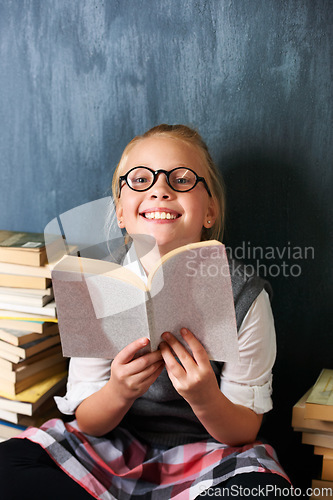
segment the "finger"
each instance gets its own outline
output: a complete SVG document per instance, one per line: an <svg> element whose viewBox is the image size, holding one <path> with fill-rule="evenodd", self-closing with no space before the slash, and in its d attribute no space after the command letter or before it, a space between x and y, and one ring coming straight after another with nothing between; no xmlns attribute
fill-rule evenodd
<svg viewBox="0 0 333 500"><path fill-rule="evenodd" d="M195 363L194 359L184 346L176 338L176 337L168 332L162 333L162 337L168 344L171 347L175 354L179 359L186 370L187 371L191 369Z"/></svg>
<svg viewBox="0 0 333 500"><path fill-rule="evenodd" d="M170 348L166 342L162 342L160 345L160 349L165 363L166 368L168 372L169 376L171 375L178 379L179 379L186 374L185 370L183 366L177 361L172 353Z"/></svg>
<svg viewBox="0 0 333 500"><path fill-rule="evenodd" d="M140 372L128 375L127 378L131 387L141 387L144 383L145 385L147 380L148 380L156 374L156 378L163 369L165 365L163 360L161 360L151 365L144 370Z"/></svg>
<svg viewBox="0 0 333 500"><path fill-rule="evenodd" d="M162 360L162 356L161 352L158 350L153 352L145 354L131 361L130 366L130 373L137 373L141 372L147 368L148 367Z"/></svg>
<svg viewBox="0 0 333 500"><path fill-rule="evenodd" d="M164 360L162 359L148 367L142 372L143 380L145 381L157 372L159 372L159 373L164 369L165 365Z"/></svg>
<svg viewBox="0 0 333 500"><path fill-rule="evenodd" d="M142 384L143 384L148 387L156 380L163 370L165 366L164 361L160 361L159 364L154 365L150 366L151 372L150 374L146 373L147 377L143 379ZM152 369L153 367L154 366L154 370Z"/></svg>
<svg viewBox="0 0 333 500"><path fill-rule="evenodd" d="M149 343L149 339L147 338L141 338L136 340L129 344L119 352L115 358L116 361L121 364L125 364L130 362L134 357L136 353L144 347L146 347Z"/></svg>
<svg viewBox="0 0 333 500"><path fill-rule="evenodd" d="M185 328L182 328L180 334L181 332L182 337L191 349L194 360L196 361L198 365L203 364L210 364L208 355L204 347L198 339L194 335L191 331Z"/></svg>

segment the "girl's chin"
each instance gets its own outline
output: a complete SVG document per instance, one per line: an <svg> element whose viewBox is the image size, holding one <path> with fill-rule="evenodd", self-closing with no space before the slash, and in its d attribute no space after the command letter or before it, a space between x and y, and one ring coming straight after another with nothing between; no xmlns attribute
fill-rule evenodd
<svg viewBox="0 0 333 500"><path fill-rule="evenodd" d="M164 248L174 247L175 248L179 246L179 245L175 239L170 239L172 240L165 238L158 238L155 236L156 245L161 249Z"/></svg>
<svg viewBox="0 0 333 500"><path fill-rule="evenodd" d="M142 236L147 236L147 241L151 241L149 240L153 238L155 243L158 247L162 247L171 245L175 245L175 247L176 247L180 246L176 243L179 238L176 237L175 234L169 234L168 232L160 231L149 231L145 230L144 232L132 233L134 232L130 233L130 236L134 239L138 239L138 237L142 239Z"/></svg>
<svg viewBox="0 0 333 500"><path fill-rule="evenodd" d="M186 232L183 229L182 231L176 230L171 230L171 225L164 225L152 224L148 229L146 228L139 234L145 234L149 236L153 237L161 253L165 253L181 246L201 240L201 235L187 234L183 234Z"/></svg>
<svg viewBox="0 0 333 500"><path fill-rule="evenodd" d="M174 235L162 234L153 231L148 234L153 237L156 243L157 247L161 250L165 249L165 251L169 251L182 245L182 241Z"/></svg>
<svg viewBox="0 0 333 500"><path fill-rule="evenodd" d="M201 241L199 240L183 238L180 238L169 240L164 239L164 240L156 238L156 243L160 253L162 255L175 249L185 245L188 244L193 243L196 241Z"/></svg>

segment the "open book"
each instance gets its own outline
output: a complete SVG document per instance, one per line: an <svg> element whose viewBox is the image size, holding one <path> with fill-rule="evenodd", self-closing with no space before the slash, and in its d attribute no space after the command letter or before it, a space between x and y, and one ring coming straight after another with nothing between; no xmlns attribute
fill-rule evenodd
<svg viewBox="0 0 333 500"><path fill-rule="evenodd" d="M237 331L229 267L224 245L220 242L211 240L187 245L176 249L163 256L156 264L150 273L146 284L136 273L116 263L99 260L70 256L65 256L55 267L52 272L53 285L56 302L59 326L64 356L95 357L113 359L118 352L131 342L141 337L150 338L149 350L156 350L161 340L161 334L166 331L170 331L184 344L179 332L182 327L188 328L203 344L212 360L227 361L238 360L238 350Z"/></svg>

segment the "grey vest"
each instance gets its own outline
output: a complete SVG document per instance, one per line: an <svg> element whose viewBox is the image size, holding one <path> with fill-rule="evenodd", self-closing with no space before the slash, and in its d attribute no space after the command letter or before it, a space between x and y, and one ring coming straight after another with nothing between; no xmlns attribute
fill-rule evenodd
<svg viewBox="0 0 333 500"><path fill-rule="evenodd" d="M126 428L142 441L154 446L169 447L202 440L211 437L195 415L190 406L175 390L165 368L161 374L144 395L137 399L119 425ZM228 256L238 331L247 312L258 295L264 288L272 296L270 284L256 275L247 273L246 268L240 263ZM222 362L210 361L219 383L223 364Z"/></svg>

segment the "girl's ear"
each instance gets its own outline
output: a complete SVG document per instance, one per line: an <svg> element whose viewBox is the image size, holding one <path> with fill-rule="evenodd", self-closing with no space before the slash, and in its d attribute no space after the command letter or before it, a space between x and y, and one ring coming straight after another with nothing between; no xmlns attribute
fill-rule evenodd
<svg viewBox="0 0 333 500"><path fill-rule="evenodd" d="M206 228L211 228L214 224L216 220L218 213L218 207L216 201L212 198L211 197L209 204L206 214L203 226Z"/></svg>
<svg viewBox="0 0 333 500"><path fill-rule="evenodd" d="M123 209L121 205L120 201L119 201L116 207L116 209L117 223L119 228L125 228L125 226L123 218Z"/></svg>

